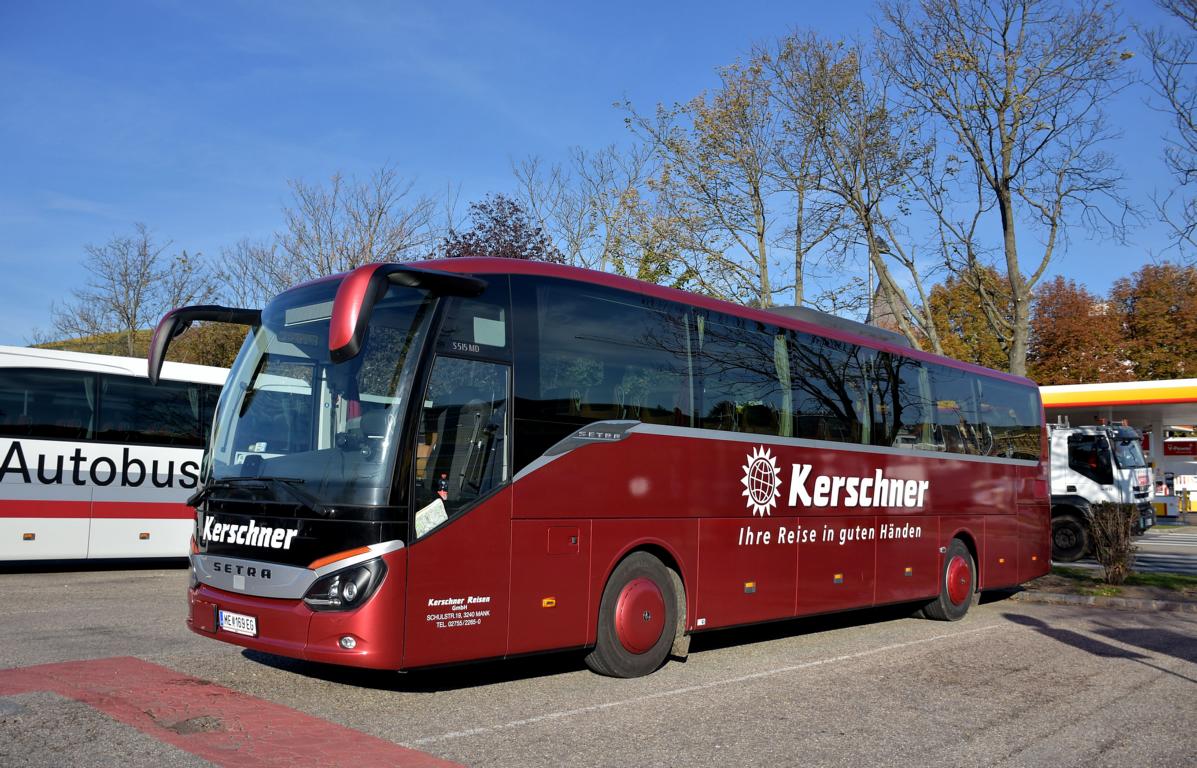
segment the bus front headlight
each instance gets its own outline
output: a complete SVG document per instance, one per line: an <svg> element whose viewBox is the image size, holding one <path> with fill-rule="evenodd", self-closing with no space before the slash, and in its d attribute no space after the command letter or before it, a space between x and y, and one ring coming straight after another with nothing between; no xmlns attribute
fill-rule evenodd
<svg viewBox="0 0 1197 768"><path fill-rule="evenodd" d="M346 610L354 608L364 603L381 582L386 572L386 567L380 557L369 561L342 569L322 577L314 583L303 598L305 603L314 610Z"/></svg>

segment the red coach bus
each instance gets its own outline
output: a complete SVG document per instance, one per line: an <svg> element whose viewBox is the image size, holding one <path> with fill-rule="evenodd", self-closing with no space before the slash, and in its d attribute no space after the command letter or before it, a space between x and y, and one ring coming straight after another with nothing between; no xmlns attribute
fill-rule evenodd
<svg viewBox="0 0 1197 768"><path fill-rule="evenodd" d="M540 263L498 259L459 259L410 265L370 265L286 291L260 311L207 307L176 309L160 323L151 354L151 377L171 337L194 319L220 319L252 326L219 403L197 495L188 624L193 631L241 646L306 660L384 669L402 669L563 649L590 648L586 663L598 673L627 677L652 673L672 654L684 655L693 632L876 605L917 601L928 618L963 618L978 590L1014 585L1048 572L1050 548L1048 473L1039 391L1030 381L923 353L864 330L746 308L608 274Z"/></svg>

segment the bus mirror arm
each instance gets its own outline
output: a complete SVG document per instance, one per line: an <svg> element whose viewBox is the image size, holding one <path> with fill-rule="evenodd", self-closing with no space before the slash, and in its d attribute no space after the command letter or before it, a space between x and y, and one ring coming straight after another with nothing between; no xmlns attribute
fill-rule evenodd
<svg viewBox="0 0 1197 768"><path fill-rule="evenodd" d="M151 340L148 357L148 376L151 384L157 384L168 347L175 337L181 334L197 321L217 322L255 327L261 324L261 309L233 308L216 305L194 305L174 309L167 313L158 324Z"/></svg>
<svg viewBox="0 0 1197 768"><path fill-rule="evenodd" d="M346 275L336 293L330 322L329 345L330 359L337 364L358 355L375 304L390 284L426 290L433 294L469 297L480 295L486 288L485 280L468 275L396 264L365 264Z"/></svg>

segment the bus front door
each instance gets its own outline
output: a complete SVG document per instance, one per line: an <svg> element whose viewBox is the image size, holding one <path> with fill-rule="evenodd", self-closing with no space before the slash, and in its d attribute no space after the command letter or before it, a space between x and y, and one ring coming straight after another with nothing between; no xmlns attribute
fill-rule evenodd
<svg viewBox="0 0 1197 768"><path fill-rule="evenodd" d="M408 566L404 667L412 667L503 656L507 648L512 491L509 482L508 395L510 384L510 366L497 362L439 355L435 360L421 413L414 470L416 511L407 561Z"/></svg>

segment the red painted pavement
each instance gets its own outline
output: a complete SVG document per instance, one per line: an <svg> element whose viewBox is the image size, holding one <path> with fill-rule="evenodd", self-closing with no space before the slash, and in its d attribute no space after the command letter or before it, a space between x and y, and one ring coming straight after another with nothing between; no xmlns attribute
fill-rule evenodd
<svg viewBox="0 0 1197 768"><path fill-rule="evenodd" d="M418 751L405 748L384 740L139 659L122 657L87 661L76 661L0 671L0 697L47 690L86 704L158 740L220 765L240 768L250 766L297 768L304 766L362 768L366 766L439 767L457 765Z"/></svg>

